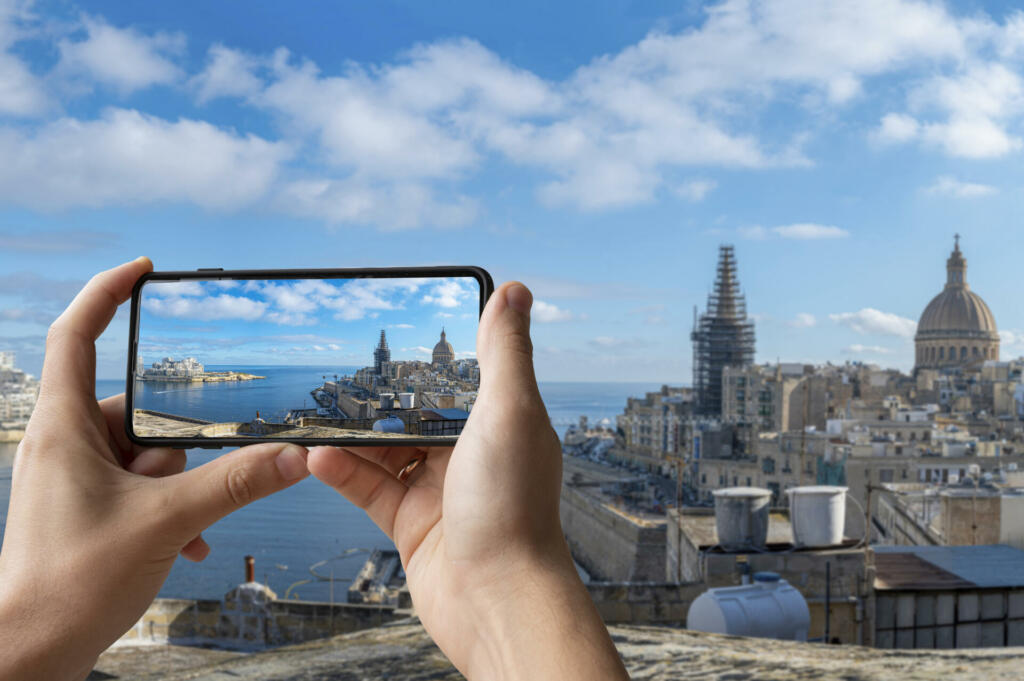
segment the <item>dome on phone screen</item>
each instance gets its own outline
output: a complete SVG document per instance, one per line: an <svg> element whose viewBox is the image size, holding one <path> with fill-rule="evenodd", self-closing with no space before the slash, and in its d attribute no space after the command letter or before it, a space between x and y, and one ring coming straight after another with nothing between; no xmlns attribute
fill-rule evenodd
<svg viewBox="0 0 1024 681"><path fill-rule="evenodd" d="M455 358L452 344L447 341L444 329L442 328L440 339L434 347L432 355L432 364L435 366L444 366L453 362Z"/></svg>

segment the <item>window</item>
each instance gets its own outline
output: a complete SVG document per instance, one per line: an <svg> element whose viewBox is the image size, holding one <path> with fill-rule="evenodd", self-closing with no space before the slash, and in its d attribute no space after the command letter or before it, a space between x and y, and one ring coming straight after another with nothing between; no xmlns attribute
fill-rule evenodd
<svg viewBox="0 0 1024 681"><path fill-rule="evenodd" d="M775 462L773 458L769 457L762 458L762 471L766 474L774 474L775 470Z"/></svg>
<svg viewBox="0 0 1024 681"><path fill-rule="evenodd" d="M894 471L891 469L879 469L879 482L884 483L893 482L894 476Z"/></svg>

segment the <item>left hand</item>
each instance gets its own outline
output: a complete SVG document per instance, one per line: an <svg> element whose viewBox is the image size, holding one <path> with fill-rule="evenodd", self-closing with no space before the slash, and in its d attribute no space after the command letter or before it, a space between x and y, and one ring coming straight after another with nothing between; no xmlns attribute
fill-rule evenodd
<svg viewBox="0 0 1024 681"><path fill-rule="evenodd" d="M141 258L95 276L50 328L38 402L15 458L10 502L0 565L0 680L82 679L89 673L97 656L137 621L161 588L178 554L200 561L210 552L200 533L217 520L248 503L289 486L306 476L306 449L285 443L264 443L242 448L186 472L184 450L139 447L129 441L124 430L124 395L97 402L95 398L95 341L130 294L136 279L153 268L149 259Z"/></svg>

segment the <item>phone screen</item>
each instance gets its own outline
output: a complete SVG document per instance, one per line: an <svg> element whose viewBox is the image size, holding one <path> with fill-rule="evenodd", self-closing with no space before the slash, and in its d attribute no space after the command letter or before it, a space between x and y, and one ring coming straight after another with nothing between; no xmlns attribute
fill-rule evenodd
<svg viewBox="0 0 1024 681"><path fill-rule="evenodd" d="M451 441L463 430L477 396L480 375L475 349L477 327L489 279L474 273L452 276L300 276L244 278L221 272L216 276L144 280L133 301L134 355L130 364L129 407L132 436L136 441L211 444L272 439L300 442L409 441Z"/></svg>

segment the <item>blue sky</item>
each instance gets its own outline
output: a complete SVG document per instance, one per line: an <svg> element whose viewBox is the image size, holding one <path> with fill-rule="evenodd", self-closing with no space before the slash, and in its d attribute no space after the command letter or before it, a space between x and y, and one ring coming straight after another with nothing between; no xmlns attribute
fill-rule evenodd
<svg viewBox="0 0 1024 681"><path fill-rule="evenodd" d="M38 372L46 326L92 272L145 253L162 269L380 266L471 264L530 284L538 301L534 329L538 375L545 380L637 380L690 382L692 309L705 306L719 243L734 243L749 309L756 317L758 361L866 361L910 369L915 320L944 282L944 261L958 232L969 264L968 281L988 302L1004 335L1003 358L1024 353L1024 324L1016 280L1024 245L1019 219L1024 180L1024 15L1008 3L733 1L720 2L408 3L76 3L0 0L0 311L0 345L16 349L26 369ZM99 374L115 378L122 373L127 323L122 312L99 344Z"/></svg>
<svg viewBox="0 0 1024 681"><path fill-rule="evenodd" d="M138 350L146 367L167 355L177 359L192 355L206 365L323 365L372 366L374 349L378 343L381 330L385 331L392 360L429 360L443 328L459 359L475 357L475 338L479 307L479 285L473 277L436 278L255 280L221 280L151 281L142 287Z"/></svg>

